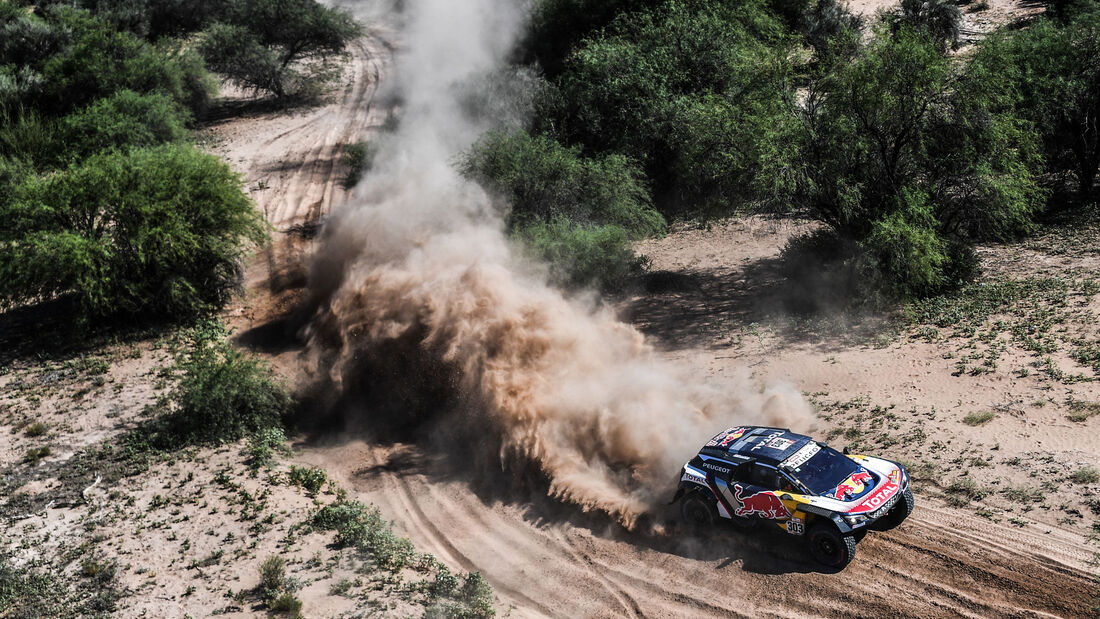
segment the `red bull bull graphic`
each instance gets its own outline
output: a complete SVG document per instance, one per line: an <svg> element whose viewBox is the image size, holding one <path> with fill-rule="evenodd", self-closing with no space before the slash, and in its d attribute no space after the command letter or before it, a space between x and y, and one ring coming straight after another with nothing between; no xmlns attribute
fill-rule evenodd
<svg viewBox="0 0 1100 619"><path fill-rule="evenodd" d="M734 496L741 505L735 509L735 515L742 517L749 517L755 515L770 519L779 519L788 518L792 515L781 500L772 492L764 491L748 496L743 496L743 487L738 484L734 484Z"/></svg>
<svg viewBox="0 0 1100 619"><path fill-rule="evenodd" d="M735 428L730 428L716 436L705 445L708 446L714 446L727 447L734 441L742 437L748 428L742 427L737 427Z"/></svg>
<svg viewBox="0 0 1100 619"><path fill-rule="evenodd" d="M846 500L847 497L857 495L863 491L867 483L873 481L870 473L861 470L851 476L837 487L833 494L834 497L839 500Z"/></svg>

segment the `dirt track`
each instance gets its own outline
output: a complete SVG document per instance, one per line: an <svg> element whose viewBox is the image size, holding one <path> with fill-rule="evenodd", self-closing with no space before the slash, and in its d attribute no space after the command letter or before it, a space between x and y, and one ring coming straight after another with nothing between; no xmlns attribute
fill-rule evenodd
<svg viewBox="0 0 1100 619"><path fill-rule="evenodd" d="M840 574L823 573L804 559L799 545L779 534L758 538L722 533L711 538L649 537L626 532L545 500L509 498L508 481L472 483L449 475L447 462L428 463L417 445L370 445L355 437L335 445L305 447L300 459L323 465L354 488L360 499L373 503L420 547L459 569L483 571L512 616L802 616L1083 616L1094 604L1095 586L1088 563L1092 554L1081 535L1054 527L1018 527L990 522L969 511L946 507L918 494L918 510L906 524L892 533L872 534L861 543L855 562ZM386 68L391 48L379 33L372 33L354 49L350 85L337 102L292 118L272 116L237 122L220 129L229 141L223 151L248 177L250 188L265 183L252 193L278 231L315 221L347 197L339 182L346 172L338 162L340 148L381 123L382 115L371 102ZM277 296L296 287L299 261L306 246L289 234L277 241L264 263L252 269L247 328L279 316L286 308Z"/></svg>

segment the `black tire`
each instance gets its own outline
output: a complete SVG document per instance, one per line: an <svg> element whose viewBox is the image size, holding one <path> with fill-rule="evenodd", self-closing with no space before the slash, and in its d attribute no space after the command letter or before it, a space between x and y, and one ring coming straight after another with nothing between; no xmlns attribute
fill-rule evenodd
<svg viewBox="0 0 1100 619"><path fill-rule="evenodd" d="M755 517L742 517L731 514L730 521L734 528L741 531L747 531L755 528L760 521L760 519Z"/></svg>
<svg viewBox="0 0 1100 619"><path fill-rule="evenodd" d="M852 561L856 552L856 541L854 535L842 533L830 522L816 524L810 527L807 537L810 552L816 561L824 565L841 570Z"/></svg>
<svg viewBox="0 0 1100 619"><path fill-rule="evenodd" d="M714 526L719 518L714 499L706 496L703 491L692 491L681 500L681 518L689 528L702 529Z"/></svg>
<svg viewBox="0 0 1100 619"><path fill-rule="evenodd" d="M912 512L915 505L915 501L911 489L907 489L901 498L897 503L888 513L873 524L875 529L881 531L885 531L898 527Z"/></svg>

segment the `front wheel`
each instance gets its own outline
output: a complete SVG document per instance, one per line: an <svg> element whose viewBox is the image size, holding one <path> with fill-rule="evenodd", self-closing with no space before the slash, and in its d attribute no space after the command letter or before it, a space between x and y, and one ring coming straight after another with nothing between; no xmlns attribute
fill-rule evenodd
<svg viewBox="0 0 1100 619"><path fill-rule="evenodd" d="M852 534L843 534L831 523L821 523L811 527L807 537L810 553L820 563L838 569L842 569L850 563L856 554L856 540Z"/></svg>
<svg viewBox="0 0 1100 619"><path fill-rule="evenodd" d="M709 500L701 491L694 491L681 500L681 517L688 526L697 529L711 527L717 522L718 516L713 500Z"/></svg>
<svg viewBox="0 0 1100 619"><path fill-rule="evenodd" d="M884 516L874 523L876 530L885 531L898 527L912 512L916 503L911 489L907 489L901 498L893 508Z"/></svg>

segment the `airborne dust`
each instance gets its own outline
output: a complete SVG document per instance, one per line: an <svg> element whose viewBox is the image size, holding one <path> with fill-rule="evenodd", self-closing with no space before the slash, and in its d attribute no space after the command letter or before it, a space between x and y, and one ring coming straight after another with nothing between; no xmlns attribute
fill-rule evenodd
<svg viewBox="0 0 1100 619"><path fill-rule="evenodd" d="M310 286L316 309L307 331L311 350L329 387L337 393L358 388L387 364L412 356L420 361L389 370L406 373L414 385L405 396L415 400L428 382L451 394L430 420L481 437L480 448L491 451L483 461L497 467L533 467L548 480L551 495L587 510L602 510L632 528L640 516L668 499L669 484L681 464L711 435L730 425L756 422L804 428L813 416L796 390L784 385L757 386L746 377L723 381L703 380L698 369L664 359L636 331L591 297L569 297L548 285L542 269L524 260L510 243L499 208L481 188L457 175L453 163L486 129L498 128L523 107L522 99L472 102L470 85L501 79L526 17L521 3L507 0L409 0L403 3L397 58L388 94L400 107L400 124L379 138L375 163L358 187L356 199L329 220L311 270Z"/></svg>

